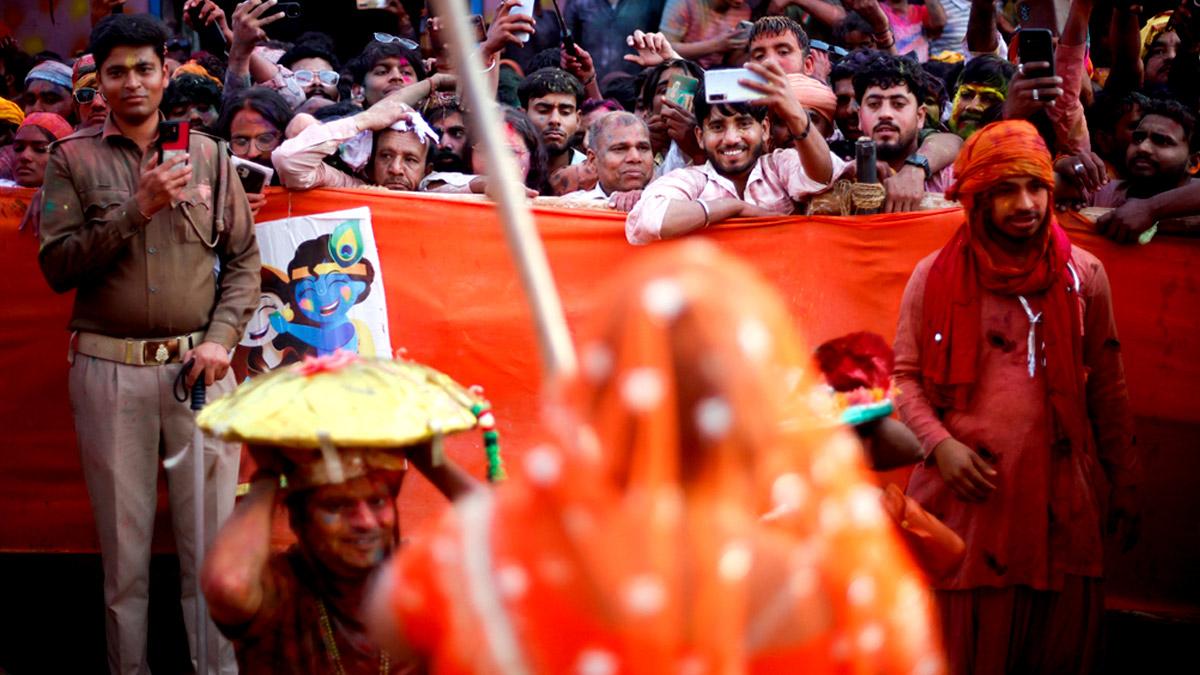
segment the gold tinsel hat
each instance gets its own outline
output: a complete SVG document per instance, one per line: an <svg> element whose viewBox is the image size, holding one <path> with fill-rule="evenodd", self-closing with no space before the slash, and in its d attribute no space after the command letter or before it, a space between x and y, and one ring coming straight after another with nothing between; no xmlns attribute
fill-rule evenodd
<svg viewBox="0 0 1200 675"><path fill-rule="evenodd" d="M296 465L320 464L305 483L336 483L374 468L391 468L383 452L431 442L437 456L441 437L481 426L488 454L488 479L497 480L503 475L493 417L486 400L439 371L412 361L360 357L350 352L339 351L330 356L308 357L302 362L257 377L238 387L233 393L206 406L198 417L198 425L207 433L225 440L277 448Z"/></svg>

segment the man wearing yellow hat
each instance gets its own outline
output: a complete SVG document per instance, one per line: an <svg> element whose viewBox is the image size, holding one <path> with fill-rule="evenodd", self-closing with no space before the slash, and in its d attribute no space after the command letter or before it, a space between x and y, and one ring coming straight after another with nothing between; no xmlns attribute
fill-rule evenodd
<svg viewBox="0 0 1200 675"><path fill-rule="evenodd" d="M12 181L15 162L15 155L11 147L16 131L25 118L24 112L16 103L4 98L0 98L0 180Z"/></svg>
<svg viewBox="0 0 1200 675"><path fill-rule="evenodd" d="M484 402L440 373L411 362L359 358L347 352L337 352L263 375L205 409L198 422L206 431L248 443L259 466L249 493L215 538L201 577L213 620L234 643L241 673L409 673L416 665L382 650L367 636L359 614L371 575L400 543L396 501L409 461L450 500L478 489L476 481L440 453L442 435L492 424ZM280 494L298 543L286 552L270 552L272 516ZM300 405L280 406L279 401L325 401L319 410ZM280 475L286 476L287 490L280 491ZM484 437L493 444L494 431Z"/></svg>

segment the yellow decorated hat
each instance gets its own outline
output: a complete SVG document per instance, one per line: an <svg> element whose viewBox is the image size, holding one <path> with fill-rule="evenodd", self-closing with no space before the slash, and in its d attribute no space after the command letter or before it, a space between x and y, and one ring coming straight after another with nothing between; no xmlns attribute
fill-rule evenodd
<svg viewBox="0 0 1200 675"><path fill-rule="evenodd" d="M446 435L481 426L489 456L489 478L502 477L498 453L498 441L487 401L433 368L411 361L361 357L340 350L331 356L313 357L246 382L229 395L206 406L198 416L198 424L206 433L226 440L279 448L291 459L311 456L314 449L328 456L334 449L396 449L432 441ZM288 448L308 452L287 452ZM335 470L333 483L340 473Z"/></svg>

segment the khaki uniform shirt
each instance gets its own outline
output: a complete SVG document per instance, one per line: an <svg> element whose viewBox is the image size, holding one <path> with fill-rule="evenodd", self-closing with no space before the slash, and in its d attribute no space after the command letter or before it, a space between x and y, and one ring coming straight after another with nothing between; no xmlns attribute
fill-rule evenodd
<svg viewBox="0 0 1200 675"><path fill-rule="evenodd" d="M137 144L119 131L110 117L103 126L80 130L53 145L45 177L39 259L45 277L56 292L77 291L69 328L121 338L156 338L206 330L205 339L232 349L238 341L259 298L260 260L249 205L226 153L214 138L198 132L190 135L189 159L194 173L180 200L148 219L139 212L135 198L144 156Z"/></svg>

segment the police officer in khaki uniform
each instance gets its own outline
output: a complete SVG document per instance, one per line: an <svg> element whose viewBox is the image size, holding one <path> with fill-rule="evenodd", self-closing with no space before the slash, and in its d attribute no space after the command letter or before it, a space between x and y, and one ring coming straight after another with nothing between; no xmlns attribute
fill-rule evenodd
<svg viewBox="0 0 1200 675"><path fill-rule="evenodd" d="M210 400L235 387L228 360L259 297L260 262L249 205L221 141L197 132L190 134L188 153L158 162L159 104L168 81L164 59L167 28L149 14L109 16L96 25L91 36L100 92L111 109L105 124L83 129L53 145L45 182L39 259L45 277L57 292L77 291L70 323L72 359L69 386L84 471L98 529L105 574L106 624L109 665L115 675L149 673L146 654L149 560L156 505L158 462L166 467L174 532L181 565L184 616L195 661L194 580L197 570L191 445L195 428L193 412L172 393L184 363L195 361L185 380L204 377ZM233 507L240 448L212 441L205 446L205 532L210 540ZM209 628L208 662L215 672L236 672L232 649Z"/></svg>

